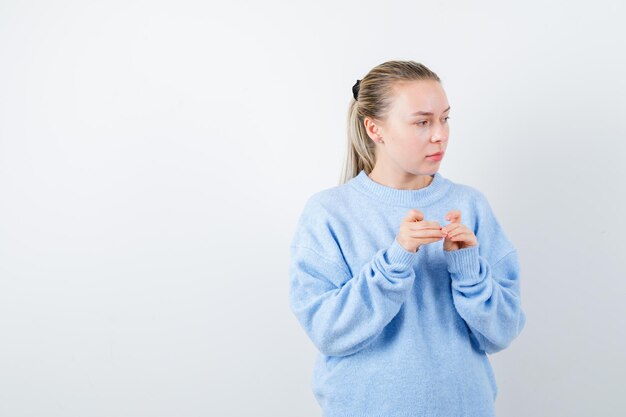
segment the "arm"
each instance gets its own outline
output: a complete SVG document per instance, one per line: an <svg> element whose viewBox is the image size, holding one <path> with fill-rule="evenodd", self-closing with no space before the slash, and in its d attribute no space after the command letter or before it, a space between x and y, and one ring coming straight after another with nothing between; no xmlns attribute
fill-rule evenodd
<svg viewBox="0 0 626 417"><path fill-rule="evenodd" d="M479 254L480 245L444 253L452 280L452 292L454 304L459 314L466 322L474 339L482 350L490 354L505 349L519 335L525 324L526 318L521 306L519 282L519 266L517 252L514 248L500 259L491 264L484 257Z"/></svg>
<svg viewBox="0 0 626 417"><path fill-rule="evenodd" d="M415 278L413 265L418 253L409 252L394 239L393 243L387 248L377 251L371 260L364 265L356 276L350 277L347 265L341 265L322 256L312 249L301 246L291 245L290 280L290 306L304 330L321 353L330 356L345 356L355 353L370 344L382 331L398 312L411 289ZM344 282L339 287L332 282Z"/></svg>

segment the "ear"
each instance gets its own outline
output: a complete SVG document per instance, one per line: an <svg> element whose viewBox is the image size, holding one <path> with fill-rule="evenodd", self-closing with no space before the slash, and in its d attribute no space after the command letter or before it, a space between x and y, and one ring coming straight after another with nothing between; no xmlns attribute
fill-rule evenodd
<svg viewBox="0 0 626 417"><path fill-rule="evenodd" d="M375 122L371 117L366 117L364 120L365 129L368 135L374 142L378 142L382 137L382 129L380 126L380 122Z"/></svg>

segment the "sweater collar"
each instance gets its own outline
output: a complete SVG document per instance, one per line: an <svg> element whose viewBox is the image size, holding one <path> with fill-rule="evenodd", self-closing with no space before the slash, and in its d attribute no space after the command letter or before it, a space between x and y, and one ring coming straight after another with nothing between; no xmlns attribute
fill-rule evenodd
<svg viewBox="0 0 626 417"><path fill-rule="evenodd" d="M415 190L405 190L389 187L376 182L369 177L365 170L361 170L357 176L353 178L350 182L354 188L386 204L391 205L413 208L417 206L423 206L428 205L438 200L445 195L450 186L450 181L444 177L438 172L432 175L433 179L429 185L423 188Z"/></svg>

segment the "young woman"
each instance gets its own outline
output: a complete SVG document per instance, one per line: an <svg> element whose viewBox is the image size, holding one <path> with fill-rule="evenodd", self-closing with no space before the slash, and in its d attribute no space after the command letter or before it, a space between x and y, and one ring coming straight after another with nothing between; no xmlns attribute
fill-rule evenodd
<svg viewBox="0 0 626 417"><path fill-rule="evenodd" d="M450 106L438 76L422 64L411 61L390 61L377 66L355 84L349 116L348 153L341 184L315 193L306 201L291 244L289 305L300 324L319 352L311 381L314 394L326 417L493 416L498 387L487 355L505 349L522 331L526 318L521 306L518 256L482 192L472 186L451 182L438 172L448 144Z"/></svg>

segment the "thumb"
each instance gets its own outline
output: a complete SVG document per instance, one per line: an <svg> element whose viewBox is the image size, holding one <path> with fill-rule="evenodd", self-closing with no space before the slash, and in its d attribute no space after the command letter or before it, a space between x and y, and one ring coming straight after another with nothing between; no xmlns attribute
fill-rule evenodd
<svg viewBox="0 0 626 417"><path fill-rule="evenodd" d="M405 217L404 221L422 221L424 218L424 213L419 210L414 209L410 209Z"/></svg>
<svg viewBox="0 0 626 417"><path fill-rule="evenodd" d="M460 223L461 221L461 211L459 210L451 210L446 214L445 219L451 222L456 223Z"/></svg>

